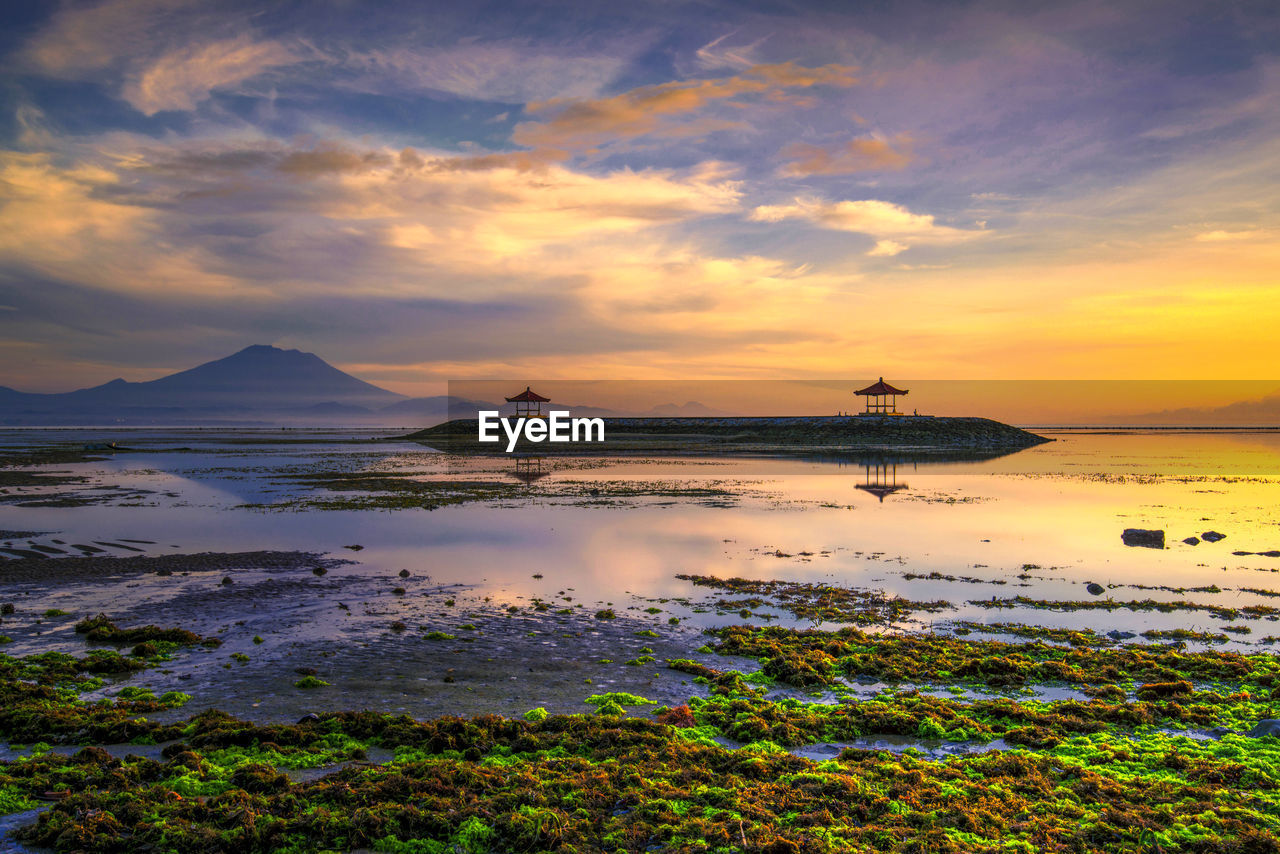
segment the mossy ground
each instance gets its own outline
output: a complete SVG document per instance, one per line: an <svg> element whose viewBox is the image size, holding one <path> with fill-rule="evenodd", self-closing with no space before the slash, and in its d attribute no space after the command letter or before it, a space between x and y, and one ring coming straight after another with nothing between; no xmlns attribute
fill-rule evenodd
<svg viewBox="0 0 1280 854"><path fill-rule="evenodd" d="M934 635L871 635L852 628L831 632L737 626L714 631L709 650L756 659L760 670L746 674L681 660L669 664L706 684L711 696L691 696L688 705L656 708L643 697L617 692L587 696L592 714L419 719L366 712L327 713L294 725L256 725L212 710L173 724L150 721L145 715L187 699L123 688L109 700L88 703L79 696L154 662L99 649L81 657L52 653L0 660L0 737L35 746L28 755L0 764L0 809L15 813L48 801L49 809L19 835L27 842L66 851L342 851L363 848L392 852L587 851L1147 851L1280 852L1280 740L1229 734L1215 740L1172 734L1166 730L1242 729L1274 712L1280 665L1272 655L1187 651L1155 646L1060 645L966 640ZM1001 749L947 756L848 748L821 763L793 755L786 748L822 742L850 743L875 735L901 735L929 742L997 743ZM1090 701L938 697L917 688L964 685L987 691L1041 684L1073 685L1096 695ZM775 695L779 685L847 694L843 702L819 703ZM115 756L93 744L163 744L159 757ZM848 691L858 677L896 685L867 698ZM49 744L87 745L71 755L50 750ZM374 749L393 752L389 763L368 762ZM287 771L324 768L319 776L292 778Z"/></svg>

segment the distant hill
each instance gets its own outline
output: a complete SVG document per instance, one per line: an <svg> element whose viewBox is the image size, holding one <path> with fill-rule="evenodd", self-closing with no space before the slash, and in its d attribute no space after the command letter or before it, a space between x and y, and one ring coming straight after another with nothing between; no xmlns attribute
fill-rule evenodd
<svg viewBox="0 0 1280 854"><path fill-rule="evenodd" d="M396 423L379 414L381 409L407 400L405 396L368 383L339 370L312 353L254 344L232 355L152 381L132 383L119 378L99 386L58 394L33 394L0 387L0 423L10 425L235 423L311 421Z"/></svg>
<svg viewBox="0 0 1280 854"><path fill-rule="evenodd" d="M1211 426L1224 425L1257 427L1262 426L1280 426L1280 389L1258 400L1241 401L1219 407L1207 408L1181 408L1137 415L1127 418L1111 418L1110 423L1127 423L1178 426Z"/></svg>

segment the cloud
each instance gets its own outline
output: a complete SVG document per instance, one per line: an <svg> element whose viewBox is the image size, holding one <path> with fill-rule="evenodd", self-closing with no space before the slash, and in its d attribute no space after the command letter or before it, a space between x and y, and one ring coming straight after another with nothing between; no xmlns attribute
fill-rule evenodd
<svg viewBox="0 0 1280 854"><path fill-rule="evenodd" d="M583 152L608 144L644 137L669 138L700 136L713 131L747 127L740 117L697 115L717 104L742 104L738 99L749 96L775 103L809 103L792 91L822 85L848 87L857 83L851 67L832 64L809 69L790 62L769 65L756 65L735 76L664 83L639 87L611 97L592 99L556 99L528 104L527 113L536 119L518 124L513 131L513 141L525 146Z"/></svg>
<svg viewBox="0 0 1280 854"><path fill-rule="evenodd" d="M789 176L836 175L867 171L900 170L913 160L911 137L900 135L889 140L876 137L864 137L853 139L834 151L814 145L796 142L784 149L783 156L791 160L781 168L781 174Z"/></svg>
<svg viewBox="0 0 1280 854"><path fill-rule="evenodd" d="M128 202L121 194L129 192L119 172L107 165L90 162L59 163L50 154L40 153L0 152L0 188L7 201L0 209L0 271L77 282L91 287L131 292L162 291L171 288L226 295L237 290L238 283L220 272L214 258L198 245L176 246L164 239L164 222L155 209Z"/></svg>
<svg viewBox="0 0 1280 854"><path fill-rule="evenodd" d="M869 257L891 257L896 255L909 248L907 245L891 240L883 239L877 241L874 247L866 253Z"/></svg>
<svg viewBox="0 0 1280 854"><path fill-rule="evenodd" d="M613 44L608 51L593 52L569 45L537 45L521 40L504 40L439 47L387 47L364 51L350 51L333 59L355 77L337 82L343 88L369 92L402 94L406 91L437 91L475 100L519 104L556 98L592 98L621 73L635 47Z"/></svg>
<svg viewBox="0 0 1280 854"><path fill-rule="evenodd" d="M120 63L153 56L157 45L168 41L177 20L182 16L202 7L198 0L107 0L92 6L67 4L51 18L48 24L32 38L22 52L22 58L34 68L53 76L78 78L88 73L110 68Z"/></svg>
<svg viewBox="0 0 1280 854"><path fill-rule="evenodd" d="M868 254L875 256L893 256L916 244L942 245L963 242L989 233L985 231L964 230L936 224L934 215L916 214L902 206L879 200L864 200L831 202L815 198L797 197L792 204L757 206L748 217L751 221L774 223L789 219L800 219L827 229L867 234L880 240Z"/></svg>
<svg viewBox="0 0 1280 854"><path fill-rule="evenodd" d="M189 0L108 0L93 6L67 4L29 41L18 56L30 67L52 77L93 81L119 87L120 97L148 117L164 110L192 111L215 91L241 85L266 72L314 57L314 51L276 40L256 38L248 28L249 17L229 11L221 14L211 5Z"/></svg>
<svg viewBox="0 0 1280 854"><path fill-rule="evenodd" d="M1261 229L1248 229L1236 231L1216 230L1196 234L1194 240L1198 242L1231 242L1255 239L1268 236L1271 232Z"/></svg>
<svg viewBox="0 0 1280 854"><path fill-rule="evenodd" d="M188 46L168 52L140 71L130 75L122 91L122 97L138 110L149 116L164 110L192 110L216 90L240 84L273 68L293 64L301 59L293 50L276 41L254 41L246 35L233 38Z"/></svg>
<svg viewBox="0 0 1280 854"><path fill-rule="evenodd" d="M619 170L595 176L547 161L532 168L518 157L467 156L361 147L332 139L301 148L270 140L159 145L149 140L116 136L113 148L67 165L48 155L6 153L0 161L0 185L12 199L0 212L0 260L58 278L118 291L144 290L163 280L166 292L240 286L272 299L293 291L311 296L328 291L458 297L457 280L471 278L467 299L525 287L521 277L584 276L608 262L593 253L605 245L696 218L738 211L741 189L720 164L708 163L691 170Z"/></svg>
<svg viewBox="0 0 1280 854"><path fill-rule="evenodd" d="M515 163L457 169L465 154L361 146L349 140L326 140L302 147L268 139L159 143L147 137L115 134L91 154L86 147L54 155L0 154L0 187L12 201L0 211L0 301L10 305L3 288L37 280L59 284L78 305L116 305L99 312L26 308L9 316L32 316L14 340L43 341L42 354L75 344L105 353L139 317L119 306L144 304L164 328L145 326L152 338L174 346L185 336L237 346L248 330L282 323L293 334L312 334L346 342L380 329L399 343L376 344L390 354L416 334L405 328L407 315L434 332L429 351L443 377L478 371L511 372L516 365L564 372L566 352L623 376L628 366L657 360L658 370L680 372L680 359L696 358L709 369L722 354L768 339L770 348L831 335L811 323L835 291L847 294L852 277L828 275L775 257L718 253L701 244L692 226L700 219L740 211L743 188L719 162L684 170L615 170L595 175L554 162L523 170ZM351 322L326 308L339 301L351 307ZM468 319L465 330L446 328L461 311ZM453 305L448 314L411 306Z"/></svg>
<svg viewBox="0 0 1280 854"><path fill-rule="evenodd" d="M757 48L767 40L768 35L744 46L735 46L725 43L735 35L736 31L720 36L696 50L695 55L698 65L705 69L714 70L729 68L734 69L746 69L758 64L755 54Z"/></svg>

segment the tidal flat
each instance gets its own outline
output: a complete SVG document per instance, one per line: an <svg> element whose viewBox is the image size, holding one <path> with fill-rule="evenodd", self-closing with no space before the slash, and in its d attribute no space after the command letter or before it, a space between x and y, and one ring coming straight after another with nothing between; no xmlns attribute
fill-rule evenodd
<svg viewBox="0 0 1280 854"><path fill-rule="evenodd" d="M13 850L513 852L538 851L1280 851L1280 560L1280 434L1051 431L1054 442L987 459L726 456L460 457L361 430L0 430L0 827Z"/></svg>

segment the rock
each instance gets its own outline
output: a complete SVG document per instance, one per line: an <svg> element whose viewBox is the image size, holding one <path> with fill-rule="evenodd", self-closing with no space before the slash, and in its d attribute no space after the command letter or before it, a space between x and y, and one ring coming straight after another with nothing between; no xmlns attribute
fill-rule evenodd
<svg viewBox="0 0 1280 854"><path fill-rule="evenodd" d="M317 576L322 576L326 574L327 570L323 567L316 567L312 569L312 573Z"/></svg>
<svg viewBox="0 0 1280 854"><path fill-rule="evenodd" d="M1206 731L1208 735L1214 738L1221 738L1226 735L1239 734L1237 731L1224 726L1218 726Z"/></svg>
<svg viewBox="0 0 1280 854"><path fill-rule="evenodd" d="M226 586L231 585L234 581L228 576L224 576L221 581L221 585Z"/></svg>
<svg viewBox="0 0 1280 854"><path fill-rule="evenodd" d="M1200 543L1200 539L1194 536L1189 537L1185 538L1181 541L1188 545L1195 546Z"/></svg>
<svg viewBox="0 0 1280 854"><path fill-rule="evenodd" d="M1161 549L1165 548L1165 532L1161 530L1154 530L1130 528L1122 531L1122 540L1125 546Z"/></svg>
<svg viewBox="0 0 1280 854"><path fill-rule="evenodd" d="M1215 531L1209 531L1201 534L1201 539L1211 543L1217 542L1225 538L1226 535Z"/></svg>
<svg viewBox="0 0 1280 854"><path fill-rule="evenodd" d="M410 572L406 569L402 569L398 574L400 578L406 578L410 577Z"/></svg>
<svg viewBox="0 0 1280 854"><path fill-rule="evenodd" d="M363 550L363 546L359 544L351 544L342 546L348 550L357 551Z"/></svg>
<svg viewBox="0 0 1280 854"><path fill-rule="evenodd" d="M1086 585L1087 592L1094 596L1101 595L1105 592L1105 588L1101 585L1094 582L1091 582Z"/></svg>
<svg viewBox="0 0 1280 854"><path fill-rule="evenodd" d="M1127 631L1116 630L1107 631L1107 636L1116 640L1124 640L1131 639L1137 636L1135 633Z"/></svg>
<svg viewBox="0 0 1280 854"><path fill-rule="evenodd" d="M1267 736L1280 737L1280 719L1265 719L1258 722L1247 734L1250 737L1258 738Z"/></svg>

